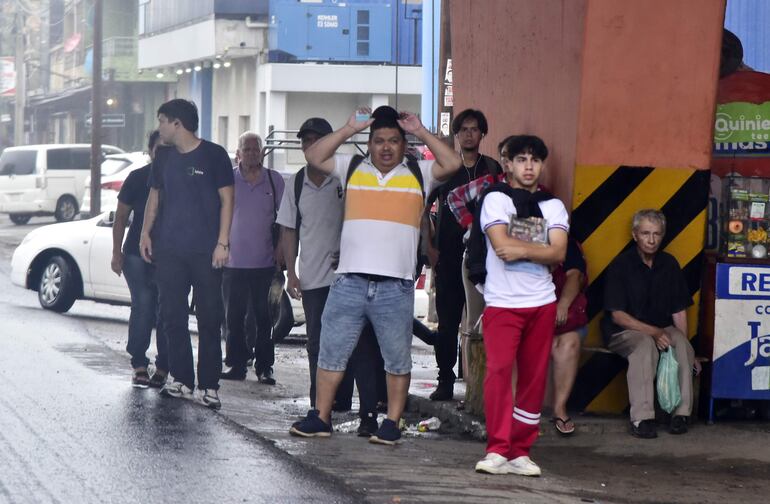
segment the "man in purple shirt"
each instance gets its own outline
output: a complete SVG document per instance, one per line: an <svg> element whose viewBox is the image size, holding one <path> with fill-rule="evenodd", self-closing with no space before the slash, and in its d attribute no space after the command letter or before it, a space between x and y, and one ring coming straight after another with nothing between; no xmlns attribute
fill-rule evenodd
<svg viewBox="0 0 770 504"><path fill-rule="evenodd" d="M263 167L262 140L255 132L245 132L240 137L237 152L239 163L234 169L235 191L235 203L230 238L230 256L223 273L223 287L227 301L226 312L228 334L226 362L231 366L220 375L224 379L243 380L246 376L247 361L250 353L246 343L245 322L247 303L251 302L256 321L257 331L254 366L259 382L273 386L274 347L271 334L272 328L268 302L268 295L280 250L273 232L278 207L285 185L282 176L276 172Z"/></svg>

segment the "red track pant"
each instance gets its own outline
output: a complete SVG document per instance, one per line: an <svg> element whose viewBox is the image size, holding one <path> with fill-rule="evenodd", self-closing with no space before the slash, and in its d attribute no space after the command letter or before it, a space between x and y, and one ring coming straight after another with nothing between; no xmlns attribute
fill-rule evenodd
<svg viewBox="0 0 770 504"><path fill-rule="evenodd" d="M483 333L487 363L484 385L484 397L487 431L488 435L487 452L494 452L511 459L528 454L537 437L555 323L556 303L533 308L505 308L487 307L483 314ZM512 375L514 363L518 369L518 374L514 407L512 389Z"/></svg>

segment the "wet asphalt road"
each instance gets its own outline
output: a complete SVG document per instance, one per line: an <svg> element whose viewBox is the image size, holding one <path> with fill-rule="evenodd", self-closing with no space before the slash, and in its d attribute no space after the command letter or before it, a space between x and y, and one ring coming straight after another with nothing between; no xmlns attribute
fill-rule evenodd
<svg viewBox="0 0 770 504"><path fill-rule="evenodd" d="M302 502L359 502L358 496L340 482L302 465L264 440L190 400L161 398L154 389L141 390L128 387L124 358L88 333L87 317L50 313L39 308L35 293L11 285L8 276L12 242L19 240L32 226L15 229L5 218L0 219L0 410L0 503L183 502L200 503L223 502L291 503Z"/></svg>

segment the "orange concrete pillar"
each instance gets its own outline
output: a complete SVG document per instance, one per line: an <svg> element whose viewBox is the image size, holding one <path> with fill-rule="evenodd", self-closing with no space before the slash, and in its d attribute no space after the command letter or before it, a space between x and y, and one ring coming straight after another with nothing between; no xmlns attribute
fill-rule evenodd
<svg viewBox="0 0 770 504"><path fill-rule="evenodd" d="M497 139L516 132L541 135L553 153L547 168L546 182L572 209L572 232L583 244L589 267L590 332L587 345L600 346L599 320L602 316L603 270L616 255L631 245L630 218L634 211L646 207L661 208L670 220L664 246L683 266L696 305L690 314L691 337L695 334L707 197L709 165L725 1L677 0L650 0L643 2L621 2L614 0L488 0L484 2L451 1L455 111L471 106L484 110L490 121L490 135L495 145L485 145L485 152L493 153ZM571 402L574 408L621 412L627 404L623 359L596 352L584 358Z"/></svg>

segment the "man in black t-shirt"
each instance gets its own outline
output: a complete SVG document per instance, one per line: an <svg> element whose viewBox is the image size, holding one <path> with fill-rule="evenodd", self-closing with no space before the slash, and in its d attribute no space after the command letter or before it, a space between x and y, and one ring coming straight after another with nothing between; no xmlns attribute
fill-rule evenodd
<svg viewBox="0 0 770 504"><path fill-rule="evenodd" d="M480 154L479 149L482 140L488 131L487 120L482 112L474 109L466 109L456 116L452 124L452 130L459 145L464 166L454 174L451 179L434 191L429 200L427 209L435 199L438 207L435 234L428 249L428 255L435 274L436 298L436 308L438 319L438 335L435 346L436 359L438 370L438 386L430 396L431 400L441 401L453 399L453 388L456 377L453 368L457 362L458 352L458 331L465 302L465 291L463 283L462 264L464 248L463 238L464 230L453 216L447 204L447 195L452 190L482 176L490 174L497 175L502 171L498 162L491 158Z"/></svg>
<svg viewBox="0 0 770 504"><path fill-rule="evenodd" d="M139 250L139 243L145 208L149 192L150 164L131 172L125 180L118 195L118 204L113 225L113 251L111 263L111 269L118 275L124 274L131 296L131 309L129 321L127 351L131 356L131 364L134 371L132 379L133 386L139 388L162 387L166 382L169 367L167 339L158 315L158 291L155 279L154 267L142 259ZM149 361L145 354L149 346L153 327L156 327L156 341L157 353L154 372L151 378L147 369ZM149 136L148 151L152 160L159 141L159 133L156 129ZM124 243L125 230L131 212L133 217Z"/></svg>
<svg viewBox="0 0 770 504"><path fill-rule="evenodd" d="M655 379L660 352L673 348L679 367L679 383L682 401L673 412L669 431L674 435L687 432L687 419L692 409L692 373L701 371L694 355L694 351L687 337L688 332L686 308L693 304L684 276L676 259L668 253L659 251L666 227L666 219L662 212L648 209L639 211L634 215L632 233L637 246L618 255L606 270L605 278L604 307L606 314L602 322L602 330L608 349L625 357L629 364L627 376L630 405L631 434L641 438L657 438L654 407Z"/></svg>
<svg viewBox="0 0 770 504"><path fill-rule="evenodd" d="M221 347L221 330L224 314L221 290L222 268L229 259L229 237L233 211L233 173L230 160L224 148L197 137L198 115L194 104L186 100L175 99L163 104L158 110L159 130L162 141L171 146L157 150L150 177L151 190L148 197L140 243L140 251L145 261L156 263L162 316L168 337L170 370L174 383L164 385L161 394L172 397L191 396L195 385L195 375L188 323L188 295L192 286L195 299L199 333L198 376L199 400L208 407L218 409L221 405L217 392L222 368Z"/></svg>

